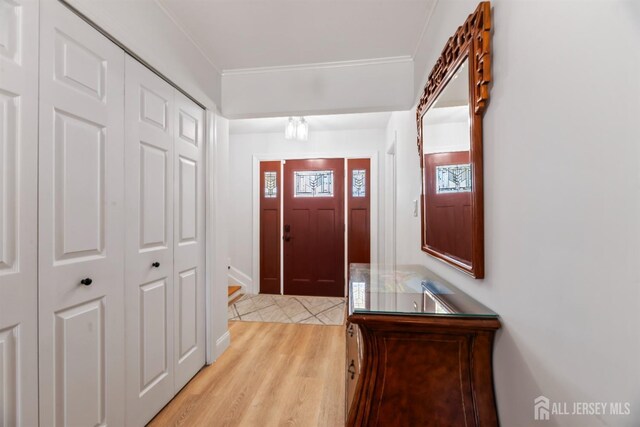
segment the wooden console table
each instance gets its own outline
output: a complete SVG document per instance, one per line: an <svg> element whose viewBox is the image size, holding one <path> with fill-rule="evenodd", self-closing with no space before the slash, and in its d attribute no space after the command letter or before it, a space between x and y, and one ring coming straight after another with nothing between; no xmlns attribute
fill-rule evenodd
<svg viewBox="0 0 640 427"><path fill-rule="evenodd" d="M347 350L346 369L347 426L498 426L498 421L493 387L492 352L494 334L500 327L499 316L422 266L399 266L394 270L367 264L353 264L350 269L349 298L349 314L346 329Z"/></svg>

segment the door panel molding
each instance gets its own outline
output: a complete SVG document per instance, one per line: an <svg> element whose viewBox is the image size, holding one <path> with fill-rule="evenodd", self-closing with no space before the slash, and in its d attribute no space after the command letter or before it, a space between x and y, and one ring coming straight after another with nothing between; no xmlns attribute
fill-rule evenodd
<svg viewBox="0 0 640 427"><path fill-rule="evenodd" d="M20 236L17 220L21 204L19 189L19 177L22 171L22 165L17 163L19 153L23 148L24 141L19 138L22 131L19 119L21 115L20 95L6 91L0 89L0 112L1 128L5 131L0 134L0 168L3 172L0 176L0 190L3 197L0 197L0 275L16 273L16 265L21 257L18 251ZM34 160L26 159L26 163Z"/></svg>
<svg viewBox="0 0 640 427"><path fill-rule="evenodd" d="M169 322L167 316L167 277L139 286L140 320L140 346L141 352L139 360L140 383L139 396L143 396L153 387L170 374L166 357L169 352L167 337Z"/></svg>
<svg viewBox="0 0 640 427"><path fill-rule="evenodd" d="M17 425L22 414L19 413L19 403L22 397L17 396L15 392L21 384L19 350L21 346L20 337L19 325L13 325L0 330L0 361L3 361L0 365L0 396L3 396L0 400L0 422L4 425Z"/></svg>
<svg viewBox="0 0 640 427"><path fill-rule="evenodd" d="M158 147L142 140L139 142L140 154L140 195L138 203L140 211L139 250L143 252L166 249L168 246L167 225L170 218L167 218L168 176L169 163L168 158L168 149Z"/></svg>
<svg viewBox="0 0 640 427"><path fill-rule="evenodd" d="M55 413L56 425L66 426L85 425L105 425L106 420L107 392L105 362L108 358L105 346L105 319L106 305L105 296L57 311L54 315L55 333L55 363L54 380L56 384L55 401L56 409ZM77 387L80 383L84 387Z"/></svg>
<svg viewBox="0 0 640 427"><path fill-rule="evenodd" d="M182 363L187 358L196 350L198 345L197 338L197 332L199 328L197 321L198 304L197 299L197 289L198 275L197 268L192 268L178 274L179 279L178 284L180 297L178 303L179 310L178 319L179 323L178 338L178 363Z"/></svg>
<svg viewBox="0 0 640 427"><path fill-rule="evenodd" d="M55 228L54 236L56 251L54 265L104 258L105 220L105 141L106 133L105 126L54 108L54 185L55 191L54 206Z"/></svg>
<svg viewBox="0 0 640 427"><path fill-rule="evenodd" d="M79 91L94 97L102 103L106 103L105 96L106 68L106 60L84 45L80 42L67 35L61 29L55 29L55 79L66 84Z"/></svg>

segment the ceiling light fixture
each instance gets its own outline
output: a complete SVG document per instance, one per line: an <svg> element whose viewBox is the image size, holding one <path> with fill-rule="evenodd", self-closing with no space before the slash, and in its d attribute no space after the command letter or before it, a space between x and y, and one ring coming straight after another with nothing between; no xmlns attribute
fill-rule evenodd
<svg viewBox="0 0 640 427"><path fill-rule="evenodd" d="M308 124L305 119L304 117L301 117L298 123L296 131L296 135L298 140L303 141L307 141L308 139L309 129Z"/></svg>
<svg viewBox="0 0 640 427"><path fill-rule="evenodd" d="M302 141L308 140L309 130L308 122L306 121L304 117L289 117L287 124L285 128L285 139L290 140L294 139Z"/></svg>
<svg viewBox="0 0 640 427"><path fill-rule="evenodd" d="M290 140L295 138L296 134L296 125L293 117L289 117L288 122L285 129L285 139Z"/></svg>

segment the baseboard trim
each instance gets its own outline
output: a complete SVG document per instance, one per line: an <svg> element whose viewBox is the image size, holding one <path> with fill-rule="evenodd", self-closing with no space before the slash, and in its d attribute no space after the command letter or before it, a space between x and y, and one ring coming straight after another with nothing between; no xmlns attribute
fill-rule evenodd
<svg viewBox="0 0 640 427"><path fill-rule="evenodd" d="M215 351L215 361L229 348L231 339L229 330L227 330L223 335L216 340Z"/></svg>
<svg viewBox="0 0 640 427"><path fill-rule="evenodd" d="M228 271L227 275L228 279L228 284L237 284L241 286L243 293L253 290L253 281L251 277L239 270L232 266L231 266Z"/></svg>

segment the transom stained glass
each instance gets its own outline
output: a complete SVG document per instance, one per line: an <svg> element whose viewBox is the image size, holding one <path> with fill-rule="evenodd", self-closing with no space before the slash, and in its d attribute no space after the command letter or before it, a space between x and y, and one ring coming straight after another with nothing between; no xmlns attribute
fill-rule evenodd
<svg viewBox="0 0 640 427"><path fill-rule="evenodd" d="M436 193L441 194L472 192L472 185L471 164L458 164L456 165L450 165L436 166Z"/></svg>
<svg viewBox="0 0 640 427"><path fill-rule="evenodd" d="M295 186L294 191L294 197L333 197L334 193L334 174L332 170L321 170L317 171L294 171L294 178Z"/></svg>
<svg viewBox="0 0 640 427"><path fill-rule="evenodd" d="M277 172L270 171L272 172L264 172L264 181L265 185L264 192L264 198L277 198Z"/></svg>
<svg viewBox="0 0 640 427"><path fill-rule="evenodd" d="M366 197L366 170L362 169L354 169L352 172L352 197Z"/></svg>

